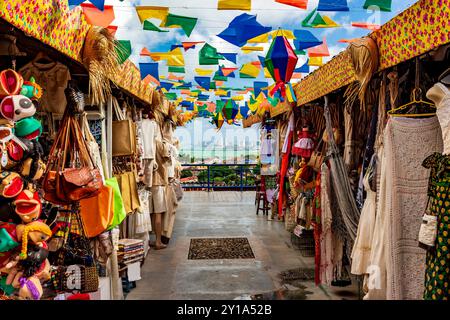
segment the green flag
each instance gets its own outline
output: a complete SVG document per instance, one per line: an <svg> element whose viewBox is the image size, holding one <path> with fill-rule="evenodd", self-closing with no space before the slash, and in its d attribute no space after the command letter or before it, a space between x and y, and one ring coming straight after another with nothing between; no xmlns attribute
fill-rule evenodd
<svg viewBox="0 0 450 320"><path fill-rule="evenodd" d="M217 100L216 103L216 112L218 113L222 112L223 108L224 108L225 102L221 100Z"/></svg>
<svg viewBox="0 0 450 320"><path fill-rule="evenodd" d="M368 9L370 6L374 6L378 7L381 11L391 12L391 10L392 0L366 0L364 5L364 9Z"/></svg>
<svg viewBox="0 0 450 320"><path fill-rule="evenodd" d="M185 73L185 68L183 67L173 66L169 66L168 68L168 72L175 73Z"/></svg>
<svg viewBox="0 0 450 320"><path fill-rule="evenodd" d="M189 17L176 15L169 13L166 19L165 23L163 22L164 25L161 25L161 27L178 26L180 26L188 37L190 36L192 32L196 25L198 19L196 18Z"/></svg>
<svg viewBox="0 0 450 320"><path fill-rule="evenodd" d="M170 32L167 30L163 30L158 27L151 22L146 20L143 25L143 30L151 31L162 32Z"/></svg>
<svg viewBox="0 0 450 320"><path fill-rule="evenodd" d="M118 40L118 45L117 43L116 49L118 56L118 60L119 64L123 64L129 57L131 54L132 49L131 48L131 42L128 40Z"/></svg>
<svg viewBox="0 0 450 320"><path fill-rule="evenodd" d="M177 98L177 94L175 93L164 93L164 94L168 100L176 100Z"/></svg>
<svg viewBox="0 0 450 320"><path fill-rule="evenodd" d="M217 53L217 49L207 43L205 43L205 44L202 48L199 53L199 64L202 65L218 65L220 60L225 58Z"/></svg>

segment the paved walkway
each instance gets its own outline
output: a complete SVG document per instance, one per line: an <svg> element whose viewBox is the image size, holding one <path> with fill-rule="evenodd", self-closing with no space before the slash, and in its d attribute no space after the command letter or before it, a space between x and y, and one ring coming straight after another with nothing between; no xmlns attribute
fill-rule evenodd
<svg viewBox="0 0 450 320"><path fill-rule="evenodd" d="M284 228L284 222L268 221L266 217L255 215L254 192L194 192L186 192L178 210L173 234L167 249L157 251L151 250L147 257L141 273L142 279L137 282L137 287L127 295L127 299L233 299L258 294L267 299L356 299L355 286L337 289L318 287L311 281L303 281L294 287L281 284L278 275L281 271L302 267L313 268L314 263L313 258L306 258L291 246L290 235ZM188 253L191 238L200 238L203 237L247 237L255 255L255 259L223 260L188 260Z"/></svg>

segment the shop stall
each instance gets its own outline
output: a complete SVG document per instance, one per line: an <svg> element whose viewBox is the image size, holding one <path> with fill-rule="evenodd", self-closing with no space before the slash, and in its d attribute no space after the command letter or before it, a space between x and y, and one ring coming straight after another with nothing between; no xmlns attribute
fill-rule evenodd
<svg viewBox="0 0 450 320"><path fill-rule="evenodd" d="M156 233L156 249L164 248L170 240L177 204L181 197L177 142L172 132L180 122L174 105L169 104L162 93L141 80L139 71L130 60L119 60L120 46L108 29L88 25L80 8L69 10L66 1L41 1L33 10L34 2L4 1L0 14L0 140L1 159L0 174L0 298L5 299L57 300L76 299L121 299L140 277L140 269L149 250L149 233ZM159 174L154 173L157 165Z"/></svg>
<svg viewBox="0 0 450 320"><path fill-rule="evenodd" d="M262 118L263 132L276 130L278 136L263 134L261 144L280 151L271 158L262 149L261 162L268 170L272 163L275 167L270 174L278 183L267 191L279 219L283 219L294 239L305 247L315 246L315 284L343 287L359 280L364 299L412 299L445 300L449 297L449 231L447 142L450 65L450 31L448 23L450 4L445 1L421 0L366 37L352 40L347 49L294 86L298 104L281 115L272 116L267 112Z"/></svg>

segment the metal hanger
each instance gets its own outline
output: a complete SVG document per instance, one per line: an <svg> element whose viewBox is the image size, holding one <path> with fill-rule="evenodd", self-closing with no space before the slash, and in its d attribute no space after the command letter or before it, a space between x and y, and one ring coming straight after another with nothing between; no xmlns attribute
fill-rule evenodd
<svg viewBox="0 0 450 320"><path fill-rule="evenodd" d="M415 87L412 92L411 97L411 101L403 105L388 111L388 115L392 117L421 117L434 116L436 113L436 106L432 103L422 100L422 91L419 85L419 58L416 58L416 62Z"/></svg>

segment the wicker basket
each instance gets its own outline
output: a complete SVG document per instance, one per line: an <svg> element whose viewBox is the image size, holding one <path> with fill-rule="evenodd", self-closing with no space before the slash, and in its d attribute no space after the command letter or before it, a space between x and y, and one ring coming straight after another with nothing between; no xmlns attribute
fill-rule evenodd
<svg viewBox="0 0 450 320"><path fill-rule="evenodd" d="M302 234L298 237L294 234L292 232L291 237L291 242L293 246L299 249L302 256L307 257L314 257L315 255L315 250L314 231L312 230L303 230Z"/></svg>

